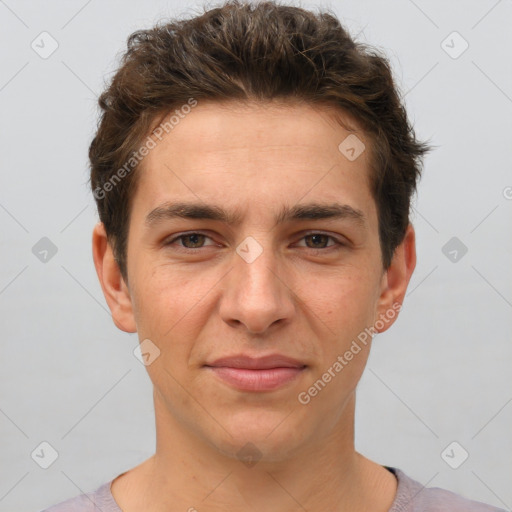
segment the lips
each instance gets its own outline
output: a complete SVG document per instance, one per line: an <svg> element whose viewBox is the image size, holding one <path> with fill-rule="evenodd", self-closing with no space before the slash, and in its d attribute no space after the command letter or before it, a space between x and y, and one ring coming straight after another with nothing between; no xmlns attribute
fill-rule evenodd
<svg viewBox="0 0 512 512"><path fill-rule="evenodd" d="M275 368L301 368L305 366L305 364L291 358L277 354L268 356L255 358L244 355L238 355L217 359L213 363L209 363L205 366L216 367L228 367L235 368L259 370Z"/></svg>
<svg viewBox="0 0 512 512"><path fill-rule="evenodd" d="M229 385L243 391L270 391L282 387L291 382L301 375L307 366L303 363L292 358L277 354L256 358L244 355L237 355L218 359L211 363L206 364L205 367L217 377Z"/></svg>

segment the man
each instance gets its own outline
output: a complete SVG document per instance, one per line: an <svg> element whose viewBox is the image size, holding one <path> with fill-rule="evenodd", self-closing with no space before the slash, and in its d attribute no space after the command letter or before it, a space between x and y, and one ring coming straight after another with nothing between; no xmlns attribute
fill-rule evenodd
<svg viewBox="0 0 512 512"><path fill-rule="evenodd" d="M425 489L398 469L375 464L354 450L355 389L366 364L373 335L388 329L397 318L416 261L414 229L409 222L409 209L427 145L417 141L396 91L387 60L355 44L333 16L267 2L254 5L231 2L189 20L176 21L131 35L122 65L99 100L103 116L90 148L91 182L101 220L93 232L93 253L97 274L117 328L138 334L144 361L153 384L157 439L156 454L90 493L53 507L48 511L300 511L489 511L497 509L439 489Z"/></svg>

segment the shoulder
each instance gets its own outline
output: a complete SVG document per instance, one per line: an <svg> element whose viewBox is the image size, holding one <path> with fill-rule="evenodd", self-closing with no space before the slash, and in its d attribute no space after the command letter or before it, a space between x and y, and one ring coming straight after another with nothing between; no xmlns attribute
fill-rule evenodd
<svg viewBox="0 0 512 512"><path fill-rule="evenodd" d="M504 512L504 509L497 508L477 501L470 500L462 496L447 490L435 487L428 488L404 474L402 471L396 468L390 468L395 474L398 480L398 485L397 494L392 507L389 512Z"/></svg>
<svg viewBox="0 0 512 512"><path fill-rule="evenodd" d="M119 508L115 502L110 491L110 487L111 481L103 484L94 491L89 493L80 495L52 506L42 511L43 512L120 512Z"/></svg>

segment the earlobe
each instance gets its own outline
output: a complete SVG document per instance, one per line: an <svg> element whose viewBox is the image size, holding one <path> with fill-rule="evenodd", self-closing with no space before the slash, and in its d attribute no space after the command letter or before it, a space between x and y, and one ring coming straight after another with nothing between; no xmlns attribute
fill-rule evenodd
<svg viewBox="0 0 512 512"><path fill-rule="evenodd" d="M401 308L409 282L416 265L415 233L412 224L409 224L402 242L396 249L391 264L384 274L382 280L381 294L379 298L377 311L378 315L376 319L376 330L379 332L384 332L393 324L397 317L397 313Z"/></svg>
<svg viewBox="0 0 512 512"><path fill-rule="evenodd" d="M130 292L124 280L120 271L119 266L114 257L111 245L108 241L104 225L100 222L95 227L93 231L92 241L93 257L96 270L104 295L112 315L112 318L116 326L123 331L132 333L137 331L133 310Z"/></svg>

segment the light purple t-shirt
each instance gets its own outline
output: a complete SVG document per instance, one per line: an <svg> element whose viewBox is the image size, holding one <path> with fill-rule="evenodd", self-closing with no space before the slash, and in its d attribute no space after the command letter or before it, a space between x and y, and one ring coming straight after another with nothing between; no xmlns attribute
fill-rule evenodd
<svg viewBox="0 0 512 512"><path fill-rule="evenodd" d="M385 467L395 474L398 481L397 492L389 512L505 512L505 510L493 507L480 502L470 500L449 491L438 488L427 488L418 482L412 479L396 468ZM102 485L93 492L78 496L46 509L41 512L122 512L121 508L116 503L110 491L112 481Z"/></svg>

